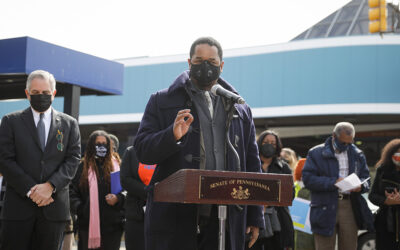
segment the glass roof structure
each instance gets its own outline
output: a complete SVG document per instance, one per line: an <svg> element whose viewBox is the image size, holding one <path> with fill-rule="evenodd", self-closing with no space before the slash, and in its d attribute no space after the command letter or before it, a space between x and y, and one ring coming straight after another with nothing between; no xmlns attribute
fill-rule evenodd
<svg viewBox="0 0 400 250"><path fill-rule="evenodd" d="M319 22L297 36L292 41L311 39L343 36L366 35L371 34L369 31L369 27L368 10L369 12L368 0L353 0ZM393 5L389 3L387 6L388 13L387 22L388 32L400 33L400 14L398 6Z"/></svg>

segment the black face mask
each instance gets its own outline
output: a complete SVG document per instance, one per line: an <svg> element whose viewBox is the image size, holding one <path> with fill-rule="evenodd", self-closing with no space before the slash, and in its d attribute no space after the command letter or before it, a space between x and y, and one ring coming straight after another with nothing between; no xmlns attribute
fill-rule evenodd
<svg viewBox="0 0 400 250"><path fill-rule="evenodd" d="M30 95L30 101L32 108L38 112L43 112L47 110L51 106L52 102L51 97L52 99L52 95L41 94L37 94L35 95Z"/></svg>
<svg viewBox="0 0 400 250"><path fill-rule="evenodd" d="M336 149L341 153L348 150L348 149L350 145L351 144L346 144L341 142L338 138L334 137L333 143Z"/></svg>
<svg viewBox="0 0 400 250"><path fill-rule="evenodd" d="M266 158L270 158L274 156L276 152L276 151L275 147L272 144L266 143L262 145L260 149L260 153Z"/></svg>
<svg viewBox="0 0 400 250"><path fill-rule="evenodd" d="M217 80L219 78L220 72L220 66L215 66L211 64L211 63L207 61L204 61L200 64L192 64L191 67L190 72L190 76L194 78L198 83L200 87L207 87L211 85L213 81Z"/></svg>

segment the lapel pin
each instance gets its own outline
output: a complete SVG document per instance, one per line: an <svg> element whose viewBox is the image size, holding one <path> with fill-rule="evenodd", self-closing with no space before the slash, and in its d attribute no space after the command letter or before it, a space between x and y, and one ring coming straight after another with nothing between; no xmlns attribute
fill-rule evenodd
<svg viewBox="0 0 400 250"><path fill-rule="evenodd" d="M57 148L59 151L63 151L64 147L63 140L63 132L59 130L57 130L57 133L56 138L58 143L57 144Z"/></svg>

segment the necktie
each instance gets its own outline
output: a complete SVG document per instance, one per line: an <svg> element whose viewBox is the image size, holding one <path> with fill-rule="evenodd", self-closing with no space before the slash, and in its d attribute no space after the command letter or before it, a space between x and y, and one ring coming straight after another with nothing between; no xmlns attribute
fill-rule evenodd
<svg viewBox="0 0 400 250"><path fill-rule="evenodd" d="M42 149L44 152L45 146L45 127L43 119L44 117L44 113L40 113L40 119L37 125L37 129L40 143Z"/></svg>
<svg viewBox="0 0 400 250"><path fill-rule="evenodd" d="M209 92L207 91L204 92L206 99L207 103L209 111L210 111L211 118L213 118L213 103Z"/></svg>

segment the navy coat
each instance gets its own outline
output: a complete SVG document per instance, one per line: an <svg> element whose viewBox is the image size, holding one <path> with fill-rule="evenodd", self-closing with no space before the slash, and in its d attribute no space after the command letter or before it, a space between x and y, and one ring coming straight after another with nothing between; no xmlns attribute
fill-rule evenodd
<svg viewBox="0 0 400 250"><path fill-rule="evenodd" d="M149 193L146 207L145 226L146 249L168 249L172 250L187 249L197 249L197 204L161 203L153 202L152 184L159 182L180 169L199 169L200 141L200 125L196 110L190 97L187 92L189 82L189 71L184 71L169 88L158 92L151 96L142 119L134 145L140 162L148 164L158 164L149 186ZM260 162L255 137L255 129L250 108L245 105L235 105L236 113L232 122L229 133L231 141L235 146L240 157L241 171L254 172L261 172ZM235 206L228 206L228 225L232 250L244 250L246 226L264 227L264 223L262 206L244 206L244 210L240 210ZM173 124L178 111L183 109L191 109L194 120L189 131L182 139L180 144L176 143L173 133ZM235 171L235 157L229 148L226 161L229 171ZM235 91L227 82L220 77L217 82L228 90Z"/></svg>
<svg viewBox="0 0 400 250"><path fill-rule="evenodd" d="M326 236L332 236L336 222L336 215L338 203L338 188L334 185L339 176L339 164L337 159L334 154L332 143L332 137L329 137L324 144L319 145L313 148L309 151L305 165L302 172L303 181L306 188L311 191L311 201L310 222L313 233L315 233ZM361 181L369 177L369 170L363 152L354 145L352 143L348 149L349 169L349 175L355 172ZM360 194L369 191L369 181L364 183L361 192L351 194L352 204L360 202L362 198ZM357 218L361 211L354 211L362 208L362 212L369 212L364 210L365 206L360 207L352 205L353 211L358 226L361 227L359 220L369 220L373 217L367 218L372 213L367 214L365 218ZM372 221L368 221L368 224L372 225ZM364 199L362 204L366 204ZM361 223L367 223L364 221Z"/></svg>

